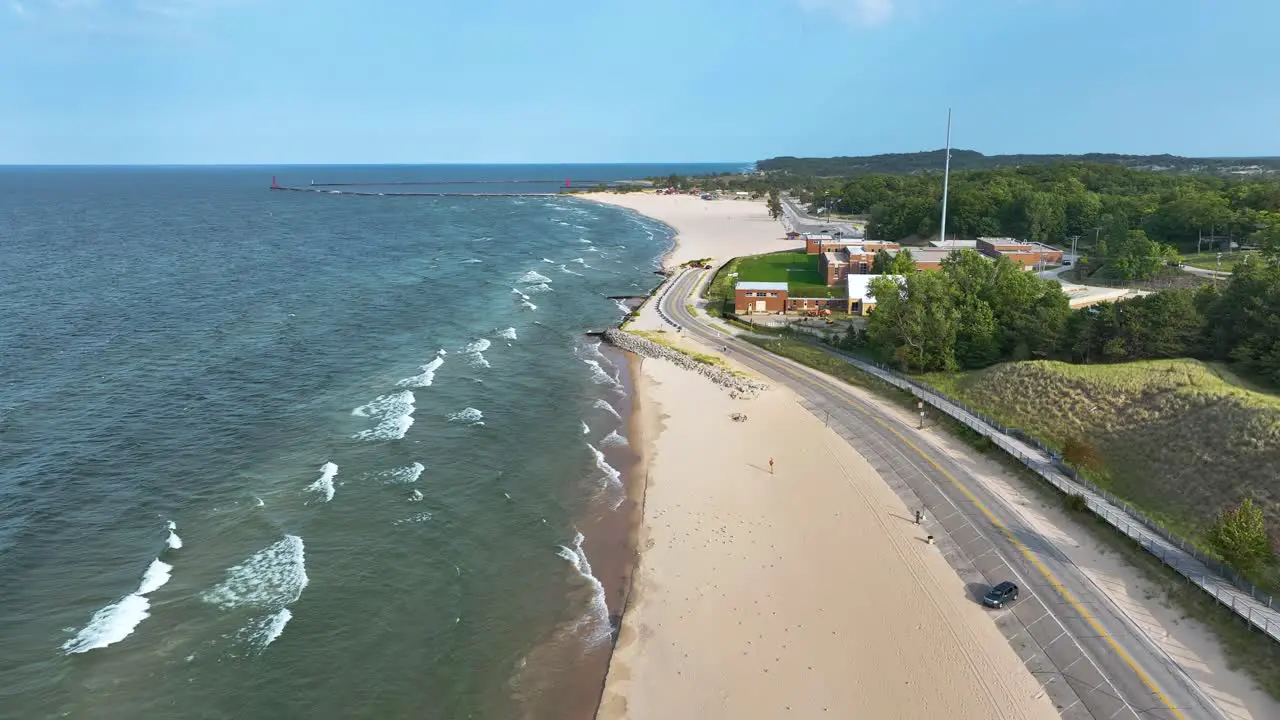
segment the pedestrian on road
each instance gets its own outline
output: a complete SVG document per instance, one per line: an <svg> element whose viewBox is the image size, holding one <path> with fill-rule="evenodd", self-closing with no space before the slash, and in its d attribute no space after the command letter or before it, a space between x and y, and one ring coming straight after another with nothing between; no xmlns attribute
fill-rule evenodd
<svg viewBox="0 0 1280 720"><path fill-rule="evenodd" d="M772 457L769 459L769 463L770 471L771 475L774 474L774 459Z"/></svg>

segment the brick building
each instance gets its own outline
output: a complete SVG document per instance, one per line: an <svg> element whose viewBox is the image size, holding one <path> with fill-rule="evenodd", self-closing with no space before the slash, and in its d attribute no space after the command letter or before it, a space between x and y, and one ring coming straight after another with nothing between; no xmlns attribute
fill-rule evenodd
<svg viewBox="0 0 1280 720"><path fill-rule="evenodd" d="M1007 257L1017 265L1025 269L1031 268L1040 264L1049 265L1061 264L1063 251L1038 242L1024 242L1011 238L979 238L976 245L977 250L984 255L992 258Z"/></svg>
<svg viewBox="0 0 1280 720"><path fill-rule="evenodd" d="M786 310L788 303L788 286L786 282L737 282L735 286L735 312L739 314L766 313L778 313Z"/></svg>

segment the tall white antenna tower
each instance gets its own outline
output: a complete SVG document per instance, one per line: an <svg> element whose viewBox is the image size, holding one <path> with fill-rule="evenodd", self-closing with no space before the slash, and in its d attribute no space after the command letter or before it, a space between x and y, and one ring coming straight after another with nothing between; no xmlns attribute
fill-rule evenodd
<svg viewBox="0 0 1280 720"><path fill-rule="evenodd" d="M949 107L948 112L946 138L945 163L944 176L944 189L942 199L942 204L940 230L940 240L945 242L946 238L946 229L947 207L949 179L949 168L951 156L950 151L951 110Z"/></svg>

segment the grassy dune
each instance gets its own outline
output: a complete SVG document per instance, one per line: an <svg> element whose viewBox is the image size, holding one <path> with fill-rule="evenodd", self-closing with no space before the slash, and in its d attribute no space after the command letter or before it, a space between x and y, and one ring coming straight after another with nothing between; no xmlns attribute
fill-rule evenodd
<svg viewBox="0 0 1280 720"><path fill-rule="evenodd" d="M1160 518L1176 530L1196 538L1219 510L1249 495L1261 503L1273 528L1280 532L1280 397L1255 391L1233 375L1211 365L1191 360L1166 360L1113 365L1075 365L1045 361L1009 363L971 373L925 376L926 382L1008 424L1062 449L1070 439L1086 444L1101 462L1092 474L1096 481Z"/></svg>

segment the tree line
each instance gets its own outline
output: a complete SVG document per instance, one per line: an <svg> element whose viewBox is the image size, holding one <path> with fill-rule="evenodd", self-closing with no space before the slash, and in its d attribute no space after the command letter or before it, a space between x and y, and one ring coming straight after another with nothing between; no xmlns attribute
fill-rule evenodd
<svg viewBox="0 0 1280 720"><path fill-rule="evenodd" d="M1085 241L1126 237L1131 230L1142 230L1152 241L1185 249L1194 248L1203 235L1224 235L1243 242L1280 232L1280 179L1229 180L1215 177L1167 175L1097 164L1057 164L952 173L948 202L948 230L957 237L1006 236L1057 244L1075 235ZM851 179L825 190L841 212L870 215L870 231L874 237L892 240L936 235L939 223L942 186L940 172L907 176L869 175Z"/></svg>
<svg viewBox="0 0 1280 720"><path fill-rule="evenodd" d="M1110 164L1128 168L1147 168L1154 172L1168 173L1224 174L1250 170L1272 173L1280 172L1280 158L1192 158L1170 155L1136 155L1093 153L1078 155L1042 154L986 155L973 150L951 149L951 166L953 170L990 169L1064 163ZM864 156L817 158L777 157L756 162L760 171L806 176L847 177L869 174L906 174L935 171L944 165L945 149L928 151L911 153L892 153Z"/></svg>
<svg viewBox="0 0 1280 720"><path fill-rule="evenodd" d="M1194 358L1232 362L1280 386L1280 265L1267 259L1240 263L1222 285L1198 290L1172 289L1137 298L1072 310L1058 282L1025 271L1003 257L993 262L971 250L962 250L945 260L938 272L907 272L899 278L880 277L870 286L877 303L864 330L852 329L836 344L871 351L882 359L910 372L945 371L982 368L998 362L1031 359L1058 359L1076 363L1109 363L1162 358Z"/></svg>

